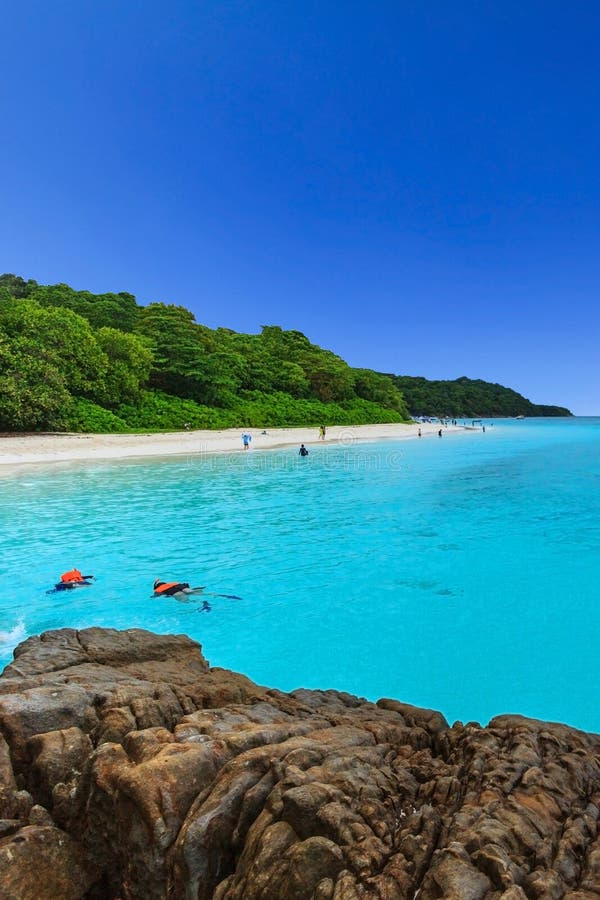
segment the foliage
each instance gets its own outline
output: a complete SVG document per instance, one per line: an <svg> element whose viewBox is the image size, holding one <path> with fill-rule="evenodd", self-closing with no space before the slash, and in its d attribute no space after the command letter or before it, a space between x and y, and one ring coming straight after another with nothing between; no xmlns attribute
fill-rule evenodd
<svg viewBox="0 0 600 900"><path fill-rule="evenodd" d="M108 369L104 377L104 405L112 409L123 403L136 403L140 398L142 385L147 384L152 364L152 352L147 343L142 337L104 326L97 331L96 340L108 359Z"/></svg>
<svg viewBox="0 0 600 900"><path fill-rule="evenodd" d="M207 407L190 400L172 396L159 391L144 391L138 404L123 404L117 410L117 416L126 423L130 431L181 431L187 426L194 429L205 429L233 427L238 424L232 411Z"/></svg>
<svg viewBox="0 0 600 900"><path fill-rule="evenodd" d="M68 420L68 429L73 432L92 433L96 434L105 433L119 433L131 431L126 422L112 412L88 400L76 397L72 403Z"/></svg>
<svg viewBox="0 0 600 900"><path fill-rule="evenodd" d="M68 391L73 395L94 398L102 396L104 389L104 379L108 366L108 359L97 342L88 323L69 309L57 308L43 308L31 299L6 301L0 304L0 325L9 342L14 354L34 357L41 365L40 374L44 372L44 364L49 370L56 369L60 374Z"/></svg>
<svg viewBox="0 0 600 900"><path fill-rule="evenodd" d="M26 281L21 277L10 273L0 274L0 290L4 289L9 295L15 298L26 298L38 286L36 281L32 279Z"/></svg>
<svg viewBox="0 0 600 900"><path fill-rule="evenodd" d="M254 391L236 405L237 421L252 427L301 426L318 426L323 423L330 425L354 425L378 422L398 422L403 421L402 417L394 411L357 398L339 403L326 403L313 399L295 399L282 392L267 394Z"/></svg>
<svg viewBox="0 0 600 900"><path fill-rule="evenodd" d="M221 429L237 427L264 428L282 426L317 426L324 422L330 425L353 425L377 422L398 422L402 420L398 413L361 399L354 399L343 404L326 404L316 400L298 400L282 392L267 394L259 392L250 392L231 409L210 407L155 391L144 391L139 405L122 404L115 412L129 430L172 431L181 430L187 426L193 429Z"/></svg>
<svg viewBox="0 0 600 900"><path fill-rule="evenodd" d="M464 416L569 414L558 407L538 407L504 387L463 378L453 382L429 382L421 378L387 375L367 369L353 369L337 355L312 343L302 332L269 325L258 334L241 334L225 328L213 330L196 322L193 313L181 306L157 302L138 307L134 296L126 292L97 294L75 290L65 284L45 285L10 274L0 276L0 427L9 430L66 430L107 432L204 428L343 425L406 421L410 414Z"/></svg>
<svg viewBox="0 0 600 900"><path fill-rule="evenodd" d="M404 418L408 418L408 411L403 396L394 384L392 378L368 369L354 369L354 390L358 396L378 404L395 410L402 414Z"/></svg>
<svg viewBox="0 0 600 900"><path fill-rule="evenodd" d="M467 417L513 417L518 415L531 416L567 416L572 415L568 409L561 407L534 404L513 390L499 384L470 379L464 376L453 381L430 381L422 377L400 376L390 376L393 381L403 394L411 414L416 416Z"/></svg>
<svg viewBox="0 0 600 900"><path fill-rule="evenodd" d="M68 419L72 398L66 386L64 378L57 367L22 350L18 342L10 341L0 327L0 430L9 431L64 430L68 425Z"/></svg>
<svg viewBox="0 0 600 900"><path fill-rule="evenodd" d="M106 326L117 328L124 331L132 331L136 323L139 309L134 296L128 293L115 293L96 294L86 291L76 291L64 283L45 286L37 286L26 296L43 306L61 307L69 309L86 319L95 328Z"/></svg>
<svg viewBox="0 0 600 900"><path fill-rule="evenodd" d="M137 330L148 339L153 352L153 361L150 380L150 385L162 391L199 402L226 406L233 396L233 392L240 385L234 373L223 367L219 360L210 358L206 345L206 330L196 324L193 313L181 306L153 303L141 310Z"/></svg>

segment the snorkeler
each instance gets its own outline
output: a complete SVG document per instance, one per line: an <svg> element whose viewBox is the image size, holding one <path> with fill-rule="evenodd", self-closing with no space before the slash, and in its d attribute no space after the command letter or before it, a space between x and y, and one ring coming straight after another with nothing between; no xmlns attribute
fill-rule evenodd
<svg viewBox="0 0 600 900"><path fill-rule="evenodd" d="M93 575L82 575L81 571L74 567L73 569L61 574L59 582L55 584L54 588L50 589L47 593L53 593L59 591L69 590L80 587L89 586L94 577Z"/></svg>
<svg viewBox="0 0 600 900"><path fill-rule="evenodd" d="M205 587L190 587L189 583L185 582L164 582L160 579L156 579L153 586L154 592L153 597L174 597L181 600L193 595L205 592ZM236 600L243 599L237 595L220 593L209 591L206 596ZM203 611L209 611L205 607L209 605L204 601Z"/></svg>
<svg viewBox="0 0 600 900"><path fill-rule="evenodd" d="M86 579L94 576L83 576L81 572L77 568L73 568L73 569L67 572L63 573L60 577L60 582L64 584L73 584L73 585L85 583Z"/></svg>
<svg viewBox="0 0 600 900"><path fill-rule="evenodd" d="M153 587L155 597L168 596L181 597L201 593L205 587L190 587L189 583L185 582L164 582L159 579L155 579Z"/></svg>

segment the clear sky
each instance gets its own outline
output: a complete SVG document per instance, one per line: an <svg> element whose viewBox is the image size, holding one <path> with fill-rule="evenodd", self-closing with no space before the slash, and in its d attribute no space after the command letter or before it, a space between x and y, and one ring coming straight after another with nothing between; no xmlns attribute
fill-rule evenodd
<svg viewBox="0 0 600 900"><path fill-rule="evenodd" d="M600 335L600 6L590 0L370 0L7 0L2 9L2 77L0 81L0 270L93 291L131 291L143 303L157 300L187 305L202 323L254 332L264 323L296 328L357 366L433 378L478 377L512 386L534 401L566 405L579 414L600 413L598 346Z"/></svg>

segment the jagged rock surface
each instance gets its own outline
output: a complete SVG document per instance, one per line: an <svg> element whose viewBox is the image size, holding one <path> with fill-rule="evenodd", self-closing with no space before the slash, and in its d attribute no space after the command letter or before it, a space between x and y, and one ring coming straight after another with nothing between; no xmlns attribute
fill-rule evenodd
<svg viewBox="0 0 600 900"><path fill-rule="evenodd" d="M488 726L448 724L440 714L385 699L373 704L342 693L300 690L287 694L257 686L241 675L208 666L197 643L184 636L160 636L137 630L122 632L96 628L50 632L22 643L0 679L0 899L5 900L159 900L414 900L522 900L530 898L600 899L600 738L562 726L511 716L497 717Z"/></svg>

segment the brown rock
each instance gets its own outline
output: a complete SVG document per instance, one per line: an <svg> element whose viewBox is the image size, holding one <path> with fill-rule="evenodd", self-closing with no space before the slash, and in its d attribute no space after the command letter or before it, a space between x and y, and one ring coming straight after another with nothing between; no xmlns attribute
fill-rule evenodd
<svg viewBox="0 0 600 900"><path fill-rule="evenodd" d="M442 896L448 900L482 900L492 892L492 885L489 879L473 865L466 850L460 845L451 842L444 850L437 851L432 861L431 868L423 883L422 898L431 898Z"/></svg>
<svg viewBox="0 0 600 900"><path fill-rule="evenodd" d="M0 871L2 875L0 894L3 900L78 900L84 898L95 877L84 862L81 848L68 835L56 828L28 826L20 829L15 835L0 839Z"/></svg>
<svg viewBox="0 0 600 900"><path fill-rule="evenodd" d="M28 771L28 781L32 791L42 804L51 809L53 788L59 783L77 782L92 751L92 744L89 737L78 726L66 729L38 734L30 738L27 745L28 756L31 761Z"/></svg>
<svg viewBox="0 0 600 900"><path fill-rule="evenodd" d="M442 714L386 699L374 704L341 692L300 690L287 694L255 685L244 676L209 667L196 643L183 636L159 636L140 630L64 629L25 641L0 679L0 863L9 874L0 886L1 898L90 898L102 900L297 900L442 900L600 899L600 737L518 716L499 716L485 729L476 724L448 726Z"/></svg>

